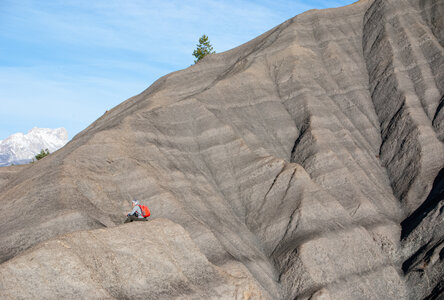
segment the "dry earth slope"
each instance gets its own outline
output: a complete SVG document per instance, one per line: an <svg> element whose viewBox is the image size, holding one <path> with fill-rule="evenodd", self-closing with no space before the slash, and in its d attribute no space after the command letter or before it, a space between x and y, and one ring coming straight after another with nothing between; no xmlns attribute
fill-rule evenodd
<svg viewBox="0 0 444 300"><path fill-rule="evenodd" d="M103 298L363 299L443 299L444 289L444 0L362 0L347 7L306 12L291 19L246 44L227 52L209 56L193 67L164 76L146 90L108 112L56 153L26 168L0 169L0 298L66 297ZM155 220L141 224L120 225L131 195L150 205Z"/></svg>

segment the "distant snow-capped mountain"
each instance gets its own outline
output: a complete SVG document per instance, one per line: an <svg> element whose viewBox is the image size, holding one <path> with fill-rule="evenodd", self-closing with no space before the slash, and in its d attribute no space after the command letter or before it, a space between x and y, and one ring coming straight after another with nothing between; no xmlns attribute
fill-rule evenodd
<svg viewBox="0 0 444 300"><path fill-rule="evenodd" d="M17 133L10 136L4 140L0 140L0 166L7 166L13 164L22 164L30 162L42 149L47 149L52 153L65 145L68 141L68 135L66 129L62 128L53 129L45 128L32 128L27 134Z"/></svg>

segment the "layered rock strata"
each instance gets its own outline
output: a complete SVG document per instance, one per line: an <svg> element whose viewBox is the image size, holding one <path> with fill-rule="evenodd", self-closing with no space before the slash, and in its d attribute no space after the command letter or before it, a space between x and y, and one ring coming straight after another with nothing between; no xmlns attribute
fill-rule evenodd
<svg viewBox="0 0 444 300"><path fill-rule="evenodd" d="M443 124L444 67L443 62L444 2L436 0L364 0L343 8L310 11L289 20L248 43L227 52L209 56L193 67L164 76L142 93L129 99L100 118L60 150L0 183L0 230L1 288L18 284L26 291L33 285L45 289L39 279L23 282L19 277L33 259L49 261L44 275L51 279L59 273L49 271L54 262L49 256L53 252L65 251L59 242L78 245L101 232L107 236L106 251L84 251L83 268L92 274L115 271L114 279L98 281L105 297L135 296L117 284L132 274L129 268L119 268L122 258L107 261L107 254L134 257L138 250L146 255L171 244L181 234L188 247L171 246L171 252L183 251L177 258L169 252L170 258L200 274L208 284L207 291L192 277L177 277L165 275L182 268L137 272L140 284L150 276L171 282L171 297L180 295L173 283L178 282L185 287L184 297L234 298L238 295L276 299L433 299L443 297L443 169L444 165ZM154 218L170 219L121 226L123 214L133 196L150 206ZM76 278L85 285L54 285L48 291L89 296L93 282ZM117 244L133 241L125 236L131 228L147 233L147 241L123 251ZM68 278L75 277L76 265L59 271ZM175 228L179 234L162 235L162 225ZM187 255L196 256L200 263L186 263ZM62 234L86 229L97 229L86 233ZM239 289L240 282L248 282L249 290ZM148 241L158 233L155 247ZM239 282L230 277L237 271ZM5 296L14 298L14 291Z"/></svg>

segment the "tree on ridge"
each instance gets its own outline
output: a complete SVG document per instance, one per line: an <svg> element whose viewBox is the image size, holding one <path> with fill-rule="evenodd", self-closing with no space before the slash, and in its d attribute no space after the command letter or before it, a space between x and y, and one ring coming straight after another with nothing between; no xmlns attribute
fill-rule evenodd
<svg viewBox="0 0 444 300"><path fill-rule="evenodd" d="M216 53L213 49L213 48L207 36L205 34L200 37L199 40L199 44L196 45L197 47L198 48L193 51L193 57L194 55L197 59L193 62L196 63L206 56L206 55Z"/></svg>

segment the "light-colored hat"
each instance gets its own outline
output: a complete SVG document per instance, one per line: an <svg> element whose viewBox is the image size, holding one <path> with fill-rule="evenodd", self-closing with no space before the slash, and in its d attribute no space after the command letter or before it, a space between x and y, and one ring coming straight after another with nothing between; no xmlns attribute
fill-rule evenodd
<svg viewBox="0 0 444 300"><path fill-rule="evenodd" d="M136 199L133 199L132 202L136 205L140 204L138 203L140 202Z"/></svg>

